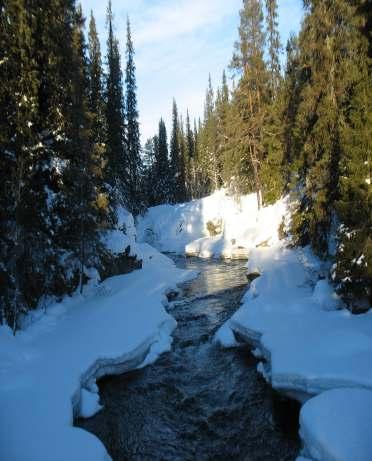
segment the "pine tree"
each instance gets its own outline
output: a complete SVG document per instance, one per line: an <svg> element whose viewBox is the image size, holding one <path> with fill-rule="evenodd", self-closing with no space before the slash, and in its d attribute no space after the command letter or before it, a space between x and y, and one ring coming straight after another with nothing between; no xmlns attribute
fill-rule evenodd
<svg viewBox="0 0 372 461"><path fill-rule="evenodd" d="M217 126L216 131L216 149L219 167L220 183L224 182L228 183L230 178L226 182L224 176L224 170L223 165L226 160L227 129L227 125L229 108L229 90L225 71L224 69L222 77L222 85L217 94L215 111L216 113L216 122Z"/></svg>
<svg viewBox="0 0 372 461"><path fill-rule="evenodd" d="M304 187L299 214L295 222L294 232L299 235L303 242L310 241L318 255L326 256L328 251L328 239L333 217L333 206L338 197L339 166L342 153L342 146L340 140L340 131L344 121L343 107L348 74L344 74L344 66L348 60L349 47L348 32L350 20L347 16L349 7L344 0L335 2L308 1L307 6L307 13L300 36L301 64L306 70L296 122L296 130L300 133L299 148L300 177L303 181Z"/></svg>
<svg viewBox="0 0 372 461"><path fill-rule="evenodd" d="M188 199L192 199L195 198L196 180L196 158L194 133L191 127L190 120L189 112L187 109L186 120L186 131L185 135L186 139L186 162L185 160L186 168L186 194Z"/></svg>
<svg viewBox="0 0 372 461"><path fill-rule="evenodd" d="M89 42L88 46L89 56L88 66L89 78L89 108L92 119L92 128L94 143L104 144L105 129L104 112L105 111L103 89L103 79L102 62L100 44L93 11L91 11L89 26L89 32L88 36Z"/></svg>
<svg viewBox="0 0 372 461"><path fill-rule="evenodd" d="M132 42L129 18L127 20L127 34L126 57L127 59L125 85L126 83L125 108L126 132L126 150L128 170L127 187L127 205L130 211L136 214L141 210L142 206L140 202L139 180L141 167L140 147L140 138L138 116L136 90L136 85L133 42Z"/></svg>
<svg viewBox="0 0 372 461"><path fill-rule="evenodd" d="M184 201L185 197L185 173L183 159L181 153L180 138L179 133L180 129L179 122L177 105L175 100L173 100L172 115L172 130L170 144L170 161L171 183L171 194L173 203L180 203Z"/></svg>
<svg viewBox="0 0 372 461"><path fill-rule="evenodd" d="M168 155L167 133L164 121L161 119L159 123L159 128L157 140L154 140L155 162L155 168L157 181L155 191L155 195L157 204L165 203L169 203L172 201L171 192L171 174Z"/></svg>
<svg viewBox="0 0 372 461"><path fill-rule="evenodd" d="M106 149L106 127L105 114L106 110L104 97L103 80L102 59L99 39L96 27L95 19L92 10L89 24L88 43L88 57L89 113L91 124L91 141L93 152L93 157L94 167L93 171L95 178L97 193L96 205L99 211L99 219L101 227L106 227L113 224L114 219L114 211L110 205L109 196L109 186L105 183L106 177L107 162Z"/></svg>
<svg viewBox="0 0 372 461"><path fill-rule="evenodd" d="M235 45L235 52L231 64L231 68L236 70L242 76L235 94L235 102L238 107L240 119L239 125L241 134L242 168L244 174L249 163L252 174L257 197L258 209L262 206L263 197L261 176L260 172L265 149L262 142L266 107L268 95L267 88L267 73L264 58L265 35L263 29L263 14L260 0L246 0L240 14L239 40Z"/></svg>
<svg viewBox="0 0 372 461"><path fill-rule="evenodd" d="M3 109L0 124L0 135L1 165L4 176L0 192L1 213L0 242L0 276L1 280L0 291L0 300L4 311L0 313L1 321L7 320L15 330L17 317L27 306L26 291L28 283L25 265L31 264L29 246L34 239L29 240L37 219L29 219L31 215L30 201L28 199L28 193L33 177L33 151L36 141L34 129L37 113L37 87L38 83L32 51L34 45L31 27L31 17L22 0L5 2L1 9L1 42L4 51L1 57L0 73L2 81L2 89L0 93L0 104ZM32 188L29 194L33 195Z"/></svg>
<svg viewBox="0 0 372 461"><path fill-rule="evenodd" d="M211 190L217 190L221 185L221 169L220 160L218 156L217 124L216 103L210 75L209 76L204 109L204 121L201 139L202 158L204 171L207 172Z"/></svg>
<svg viewBox="0 0 372 461"><path fill-rule="evenodd" d="M282 165L284 178L283 179L286 190L288 191L290 185L295 187L297 172L296 163L296 159L300 150L299 141L299 134L296 130L296 126L297 116L301 100L301 94L303 85L305 81L305 72L300 62L300 52L298 44L298 38L292 34L287 43L286 50L286 66L282 92L282 110L280 114L282 116L283 124L282 134L283 152Z"/></svg>
<svg viewBox="0 0 372 461"><path fill-rule="evenodd" d="M96 204L97 192L94 171L94 156L89 109L88 63L86 57L86 48L84 34L84 20L81 7L78 7L75 16L72 38L72 48L73 52L71 66L72 71L71 92L71 106L68 115L69 128L68 133L70 140L68 155L69 162L64 174L64 186L65 198L61 206L65 209L63 237L63 241L76 257L79 262L78 272L80 293L85 282L85 269L97 252L99 246L98 229L98 216Z"/></svg>
<svg viewBox="0 0 372 461"><path fill-rule="evenodd" d="M148 139L145 144L143 152L143 168L142 189L146 192L144 192L146 204L148 206L153 206L157 204L156 190L158 181L156 173L156 155L158 148L158 136L156 135L153 137Z"/></svg>
<svg viewBox="0 0 372 461"><path fill-rule="evenodd" d="M343 154L340 161L339 198L336 203L336 210L341 223L338 236L339 240L333 274L339 292L352 310L359 313L372 305L372 191L371 183L372 145L371 125L372 121L372 110L370 102L372 97L372 59L370 35L368 28L368 19L371 25L371 12L363 8L363 2L359 2L359 8L351 7L348 13L349 24L348 31L348 41L351 52L344 71L348 78L346 95L348 99L346 107L345 122L340 130L341 145L343 146Z"/></svg>
<svg viewBox="0 0 372 461"><path fill-rule="evenodd" d="M107 68L108 66L106 81L106 112L107 134L106 144L107 148L107 181L111 187L111 194L110 200L123 206L127 205L127 195L126 197L128 182L127 173L129 168L125 148L125 129L124 108L123 87L122 74L118 41L114 34L113 17L111 0L109 0L107 12L107 26L108 30L107 49Z"/></svg>
<svg viewBox="0 0 372 461"><path fill-rule="evenodd" d="M271 97L274 99L277 95L279 89L281 77L280 68L280 61L279 56L281 48L280 38L278 28L278 15L277 11L278 7L276 0L266 0L266 22L268 42L268 49L269 59L268 64L270 75L270 83Z"/></svg>

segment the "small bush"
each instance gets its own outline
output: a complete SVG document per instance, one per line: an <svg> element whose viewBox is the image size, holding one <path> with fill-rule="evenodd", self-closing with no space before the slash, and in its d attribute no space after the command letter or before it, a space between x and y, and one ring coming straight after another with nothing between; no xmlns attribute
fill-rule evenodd
<svg viewBox="0 0 372 461"><path fill-rule="evenodd" d="M223 224L221 219L214 221L208 221L206 225L208 231L210 236L212 237L218 235L222 233Z"/></svg>

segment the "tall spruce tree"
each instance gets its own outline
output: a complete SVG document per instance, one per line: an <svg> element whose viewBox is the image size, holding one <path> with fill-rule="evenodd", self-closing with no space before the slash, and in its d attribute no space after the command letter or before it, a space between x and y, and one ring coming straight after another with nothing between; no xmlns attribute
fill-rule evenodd
<svg viewBox="0 0 372 461"><path fill-rule="evenodd" d="M103 90L103 80L102 61L100 44L93 11L91 11L89 26L88 40L89 40L88 46L89 56L88 64L89 80L89 108L92 119L92 129L94 142L97 143L103 144L105 140L105 125L104 114L105 108Z"/></svg>
<svg viewBox="0 0 372 461"><path fill-rule="evenodd" d="M189 112L187 109L186 120L186 134L185 132L186 140L186 189L187 198L191 199L195 198L196 178L196 167L195 144L194 133L191 127Z"/></svg>
<svg viewBox="0 0 372 461"><path fill-rule="evenodd" d="M142 209L139 187L139 180L141 168L140 145L140 139L137 104L135 68L134 57L134 49L131 35L130 22L127 17L127 33L126 56L127 61L125 82L126 86L125 101L125 113L126 129L125 133L126 139L126 152L128 169L127 174L127 205L130 211L136 214Z"/></svg>
<svg viewBox="0 0 372 461"><path fill-rule="evenodd" d="M158 180L156 173L156 152L158 149L158 136L156 135L153 137L148 139L144 145L143 156L143 165L142 190L144 191L146 206L153 206L157 205L156 189Z"/></svg>
<svg viewBox="0 0 372 461"><path fill-rule="evenodd" d="M78 272L80 292L82 292L85 281L85 269L92 263L92 259L96 254L99 246L98 229L98 217L96 204L97 192L94 171L94 157L89 106L88 64L86 56L86 49L84 33L84 20L80 6L76 10L72 38L72 45L71 106L68 116L69 129L68 134L70 139L68 155L68 165L64 174L64 186L65 198L62 205L65 209L63 239L64 243L73 253L79 262Z"/></svg>
<svg viewBox="0 0 372 461"><path fill-rule="evenodd" d="M341 224L339 228L336 261L332 275L337 284L338 290L353 312L361 312L372 305L372 191L371 183L372 169L372 136L370 128L372 124L372 110L370 102L372 97L372 70L371 33L372 15L366 6L368 2L358 2L354 5L344 5L348 20L347 39L342 41L349 46L348 58L345 63L344 74L347 78L345 121L340 130L340 142L343 154L340 161L339 197L336 203L336 211Z"/></svg>
<svg viewBox="0 0 372 461"><path fill-rule="evenodd" d="M264 147L262 142L267 98L267 71L264 58L265 35L263 29L263 12L260 0L246 0L240 14L239 40L235 45L235 51L231 64L231 68L238 72L241 77L234 96L238 109L240 121L239 125L241 149L243 158L241 162L243 175L249 165L253 179L254 187L257 197L258 208L262 207L263 199L261 172L262 161L264 154Z"/></svg>
<svg viewBox="0 0 372 461"><path fill-rule="evenodd" d="M0 242L0 271L1 276L0 299L3 307L0 316L2 321L6 320L15 330L17 317L27 307L28 272L32 263L32 242L36 242L32 233L38 220L38 212L33 219L29 220L32 216L28 194L34 197L33 182L34 177L33 164L33 153L37 139L34 130L37 112L37 88L38 82L32 50L34 46L31 27L32 18L23 0L5 2L1 9L1 42L4 47L1 58L0 73L2 80L2 88L0 92L0 102L3 109L0 125L1 170L4 175L0 192L1 213Z"/></svg>
<svg viewBox="0 0 372 461"><path fill-rule="evenodd" d="M106 110L103 83L102 59L99 39L97 31L95 19L92 10L91 12L88 36L88 78L89 92L88 96L91 125L91 140L93 153L94 171L97 193L97 207L99 211L99 219L101 227L106 227L112 224L114 220L114 211L109 200L109 188L106 182L106 175L108 163L106 152L106 125L105 114Z"/></svg>
<svg viewBox="0 0 372 461"><path fill-rule="evenodd" d="M106 88L106 112L107 134L106 142L107 150L107 182L111 185L110 200L123 206L127 206L127 190L128 180L127 175L128 169L128 165L125 146L125 126L124 109L123 80L118 40L115 36L114 31L112 5L111 0L109 0L107 11L107 27L108 31L107 48L107 65Z"/></svg>
<svg viewBox="0 0 372 461"><path fill-rule="evenodd" d="M172 185L171 177L171 173L168 155L168 147L166 126L162 118L159 123L159 128L157 140L154 145L155 157L155 169L157 181L155 191L155 195L157 204L165 203L169 203L172 201L171 190Z"/></svg>
<svg viewBox="0 0 372 461"><path fill-rule="evenodd" d="M268 64L270 75L270 90L272 99L275 99L278 93L281 78L280 57L280 52L281 48L280 37L278 29L278 11L277 13L278 6L276 0L265 0L266 10L266 25L268 48L268 53L269 57Z"/></svg>
<svg viewBox="0 0 372 461"><path fill-rule="evenodd" d="M177 203L184 201L185 197L185 172L183 159L181 151L180 138L180 129L177 105L175 100L173 100L172 113L172 130L170 144L170 160L171 182L171 192L172 202Z"/></svg>

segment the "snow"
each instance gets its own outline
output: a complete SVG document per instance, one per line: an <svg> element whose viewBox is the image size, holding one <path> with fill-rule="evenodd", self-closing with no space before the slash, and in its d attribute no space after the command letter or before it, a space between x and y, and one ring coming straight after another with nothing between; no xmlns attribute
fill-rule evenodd
<svg viewBox="0 0 372 461"><path fill-rule="evenodd" d="M102 235L101 240L107 250L109 250L112 254L117 255L124 252L128 246L132 246L134 242L121 230L115 229L108 231Z"/></svg>
<svg viewBox="0 0 372 461"><path fill-rule="evenodd" d="M218 330L215 334L213 340L214 343L220 346L225 348L229 348L236 347L238 344L233 332L227 325L225 322Z"/></svg>
<svg viewBox="0 0 372 461"><path fill-rule="evenodd" d="M304 455L314 460L329 461L370 461L372 457L372 391L360 389L335 389L323 393L305 403L301 410L300 421L300 433L304 446Z"/></svg>
<svg viewBox="0 0 372 461"><path fill-rule="evenodd" d="M143 260L143 269L105 280L102 284L92 283L85 289L84 295L76 294L60 303L48 307L44 315L35 315L33 322L13 336L10 329L4 326L0 328L0 459L23 461L72 461L77 460L101 461L110 459L103 445L96 437L85 431L72 426L74 415L90 416L100 409L96 380L103 375L120 373L151 363L162 353L170 349L172 332L177 323L164 309L167 290L195 275L191 272L177 269L172 261L149 246L134 244L134 250Z"/></svg>
<svg viewBox="0 0 372 461"><path fill-rule="evenodd" d="M336 294L327 280L323 279L318 281L315 286L312 296L312 300L317 304L324 310L331 310L338 309L342 307L342 302L337 294Z"/></svg>
<svg viewBox="0 0 372 461"><path fill-rule="evenodd" d="M302 400L326 390L338 387L355 387L372 388L372 369L370 365L372 353L372 312L355 316L342 307L341 303L326 280L314 281L315 269L320 270L321 264L308 249L288 249L279 243L269 248L252 248L250 266L260 268L262 275L254 280L243 299L243 304L227 323L230 328L245 338L255 347L261 348L261 354L265 359L265 377L274 388Z"/></svg>
<svg viewBox="0 0 372 461"><path fill-rule="evenodd" d="M80 396L80 408L79 415L85 418L89 418L98 412L102 407L99 403L99 396L97 390L94 393L86 389L82 389Z"/></svg>
<svg viewBox="0 0 372 461"><path fill-rule="evenodd" d="M152 244L162 251L190 254L206 258L221 256L227 258L247 259L248 255L247 249L265 242L273 243L278 240L277 231L287 203L284 199L271 206L258 210L256 196L252 194L240 197L237 201L222 189L205 198L178 205L162 205L150 208L144 217L138 219L138 240ZM207 226L210 221L219 227L222 223L222 233L215 236L209 235Z"/></svg>

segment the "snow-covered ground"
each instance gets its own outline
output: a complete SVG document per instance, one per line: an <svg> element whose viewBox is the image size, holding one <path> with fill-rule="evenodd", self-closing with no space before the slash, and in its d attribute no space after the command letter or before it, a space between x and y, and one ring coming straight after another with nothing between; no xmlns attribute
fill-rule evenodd
<svg viewBox="0 0 372 461"><path fill-rule="evenodd" d="M246 258L244 250L263 243L268 244L277 240L277 229L285 209L285 200L279 201L275 205L265 208L258 213L256 196L252 194L243 196L237 201L223 190L219 190L210 196L184 204L174 205L162 205L150 208L144 217L139 220L138 227L138 234L139 240L149 243L162 251L193 254L202 257L238 257ZM208 223L212 223L221 229L221 233L215 236L211 236L208 230Z"/></svg>
<svg viewBox="0 0 372 461"><path fill-rule="evenodd" d="M140 239L150 241L160 249L208 257L228 255L232 248L243 247L249 255L247 273L253 275L250 287L243 299L241 308L216 333L214 341L225 347L236 346L236 335L252 344L256 356L261 359L257 368L274 388L305 403L301 412L301 435L305 447L302 459L325 461L364 461L372 459L370 410L364 411L363 404L370 409L372 392L372 311L356 316L346 310L327 279L329 267L317 259L308 248L300 249L287 248L287 242L279 240L278 229L281 222L289 221L288 201L284 199L258 212L255 195L245 196L237 203L222 190L209 197L185 204L172 206L167 205L151 208L140 223ZM215 236L208 235L208 221L222 224L222 234ZM349 429L357 421L361 430ZM351 403L346 403L349 395Z"/></svg>
<svg viewBox="0 0 372 461"><path fill-rule="evenodd" d="M196 274L177 269L172 261L146 244L134 245L130 229L127 236L116 232L106 238L107 245L116 251L123 250L127 243L131 243L136 254L143 259L143 269L126 275L113 277L100 284L91 282L83 296L76 295L48 308L45 313L41 312L34 314L35 321L14 336L8 327L0 327L0 459L6 461L59 461L110 460L102 443L90 433L72 426L74 415L90 416L99 409L96 379L106 374L113 374L143 366L153 361L163 352L169 350L171 343L171 334L176 325L175 321L164 309L166 291ZM125 219L128 226L128 215Z"/></svg>
<svg viewBox="0 0 372 461"><path fill-rule="evenodd" d="M303 454L311 459L326 461L344 460L357 461L371 461L372 457L372 392L367 390L355 389L337 389L324 392L305 403L301 411L300 424L300 434L304 444Z"/></svg>

